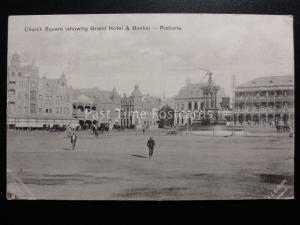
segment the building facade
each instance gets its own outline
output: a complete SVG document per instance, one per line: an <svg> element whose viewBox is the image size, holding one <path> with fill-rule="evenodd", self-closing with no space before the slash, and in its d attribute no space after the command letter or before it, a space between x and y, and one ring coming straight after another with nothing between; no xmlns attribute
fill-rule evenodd
<svg viewBox="0 0 300 225"><path fill-rule="evenodd" d="M45 77L39 78L39 68L34 64L22 66L20 56L16 53L14 53L8 66L7 83L7 123L10 128L19 127L34 127L53 126L54 124L65 125L74 122L72 115L72 88L68 85L64 74L63 73L59 79L49 79Z"/></svg>
<svg viewBox="0 0 300 225"><path fill-rule="evenodd" d="M124 127L130 128L134 127L138 129L149 127L150 128L158 128L158 118L157 113L162 103L160 97L155 97L148 95L143 95L139 89L139 85L135 85L134 89L128 98L125 93L121 100L121 126Z"/></svg>
<svg viewBox="0 0 300 225"><path fill-rule="evenodd" d="M78 110L78 106L81 106L82 110L81 114L82 114L81 118L84 118L85 110L91 109L91 118L83 120L89 124L91 123L109 123L112 125L120 125L120 117L119 113L121 106L121 98L117 91L115 87L110 91L106 91L100 90L96 88L74 89L73 94L74 101L73 102L73 108ZM94 115L96 111L97 116L96 120ZM95 118L91 121L92 117Z"/></svg>
<svg viewBox="0 0 300 225"><path fill-rule="evenodd" d="M235 121L241 123L248 122L254 124L267 124L282 123L288 125L294 125L294 76L270 76L268 77L263 77L252 80L235 87L233 100Z"/></svg>
<svg viewBox="0 0 300 225"><path fill-rule="evenodd" d="M90 128L92 124L96 125L97 124L99 120L97 112L97 108L95 103L94 100L83 94L82 94L74 98L72 102L73 106L73 117L78 120L79 124L82 128Z"/></svg>
<svg viewBox="0 0 300 225"><path fill-rule="evenodd" d="M174 98L175 102L175 113L174 124L179 126L184 125L192 125L198 118L201 114L205 114L207 113L213 115L213 114L219 118L223 117L222 111L229 111L229 104L230 103L226 104L229 99L225 94L224 90L219 86L212 80L211 74L209 74L208 82L202 83L192 83L188 82L179 92ZM197 115L195 116L188 116L190 115Z"/></svg>

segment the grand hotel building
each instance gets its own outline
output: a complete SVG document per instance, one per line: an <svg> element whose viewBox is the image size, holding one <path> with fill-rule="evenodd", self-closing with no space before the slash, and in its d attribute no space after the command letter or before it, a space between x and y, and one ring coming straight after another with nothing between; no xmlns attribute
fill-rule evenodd
<svg viewBox="0 0 300 225"><path fill-rule="evenodd" d="M268 77L263 77L255 79L237 86L234 90L233 106L234 112L234 119L240 123L249 122L256 124L267 124L282 123L288 125L293 125L294 121L294 76L270 76Z"/></svg>
<svg viewBox="0 0 300 225"><path fill-rule="evenodd" d="M65 125L78 122L72 118L72 88L68 85L64 73L58 79L49 79L44 76L40 79L39 74L39 68L33 63L29 65L22 66L20 56L16 53L14 53L8 66L7 83L7 123L9 128L27 128L34 127L34 128L46 126L53 126L54 124Z"/></svg>

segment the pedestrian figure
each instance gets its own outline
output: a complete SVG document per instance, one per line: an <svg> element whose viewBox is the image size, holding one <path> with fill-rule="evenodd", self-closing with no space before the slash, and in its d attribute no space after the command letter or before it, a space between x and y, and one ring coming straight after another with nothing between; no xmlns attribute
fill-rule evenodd
<svg viewBox="0 0 300 225"><path fill-rule="evenodd" d="M73 150L75 150L76 140L77 142L77 137L75 133L73 132L71 137L72 149Z"/></svg>
<svg viewBox="0 0 300 225"><path fill-rule="evenodd" d="M147 143L148 148L149 152L149 158L151 158L153 154L154 150L155 142L153 138L151 137L150 137Z"/></svg>
<svg viewBox="0 0 300 225"><path fill-rule="evenodd" d="M145 134L145 128L143 128L142 132L143 130L143 134Z"/></svg>

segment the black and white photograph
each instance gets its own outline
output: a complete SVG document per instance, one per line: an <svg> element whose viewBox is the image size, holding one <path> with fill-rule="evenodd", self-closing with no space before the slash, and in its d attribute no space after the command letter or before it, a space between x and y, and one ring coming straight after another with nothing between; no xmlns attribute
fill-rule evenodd
<svg viewBox="0 0 300 225"><path fill-rule="evenodd" d="M194 200L294 199L294 95L295 88L294 75L294 49L293 16L284 15L208 14L175 14L135 14L17 15L8 17L6 125L6 154L7 200L142 200L147 201Z"/></svg>

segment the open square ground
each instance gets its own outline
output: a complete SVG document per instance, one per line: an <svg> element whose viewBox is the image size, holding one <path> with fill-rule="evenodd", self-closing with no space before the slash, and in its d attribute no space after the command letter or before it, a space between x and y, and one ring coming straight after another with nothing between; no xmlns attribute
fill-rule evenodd
<svg viewBox="0 0 300 225"><path fill-rule="evenodd" d="M117 133L102 135L98 138L87 132L78 132L78 141L75 152L71 150L70 140L64 132L16 132L7 132L7 191L21 199L56 199L79 200L196 200L237 199L294 198L294 139L287 136L274 136L256 137L234 136L230 137L218 136L183 135L153 135L156 143L153 157L149 160L146 145L149 135L143 135L132 132Z"/></svg>

